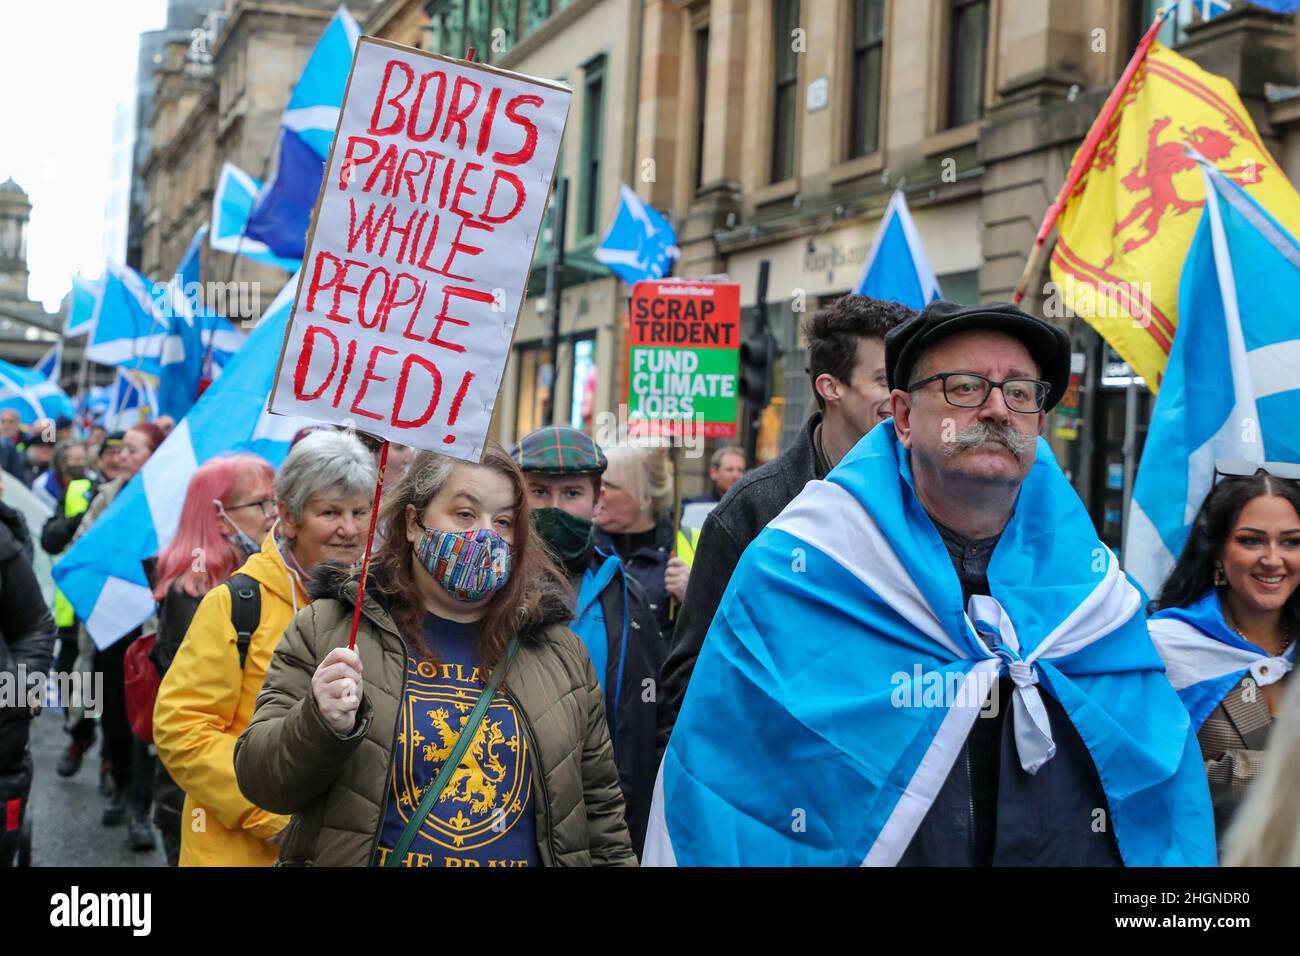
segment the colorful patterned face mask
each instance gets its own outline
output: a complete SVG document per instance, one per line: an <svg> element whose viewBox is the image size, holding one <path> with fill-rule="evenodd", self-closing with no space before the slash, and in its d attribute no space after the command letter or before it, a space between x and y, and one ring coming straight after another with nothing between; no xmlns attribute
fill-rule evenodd
<svg viewBox="0 0 1300 956"><path fill-rule="evenodd" d="M415 545L415 557L429 573L445 590L459 601L476 602L497 593L509 579L511 547L502 536L492 529L482 529L471 531L448 531L427 527Z"/></svg>

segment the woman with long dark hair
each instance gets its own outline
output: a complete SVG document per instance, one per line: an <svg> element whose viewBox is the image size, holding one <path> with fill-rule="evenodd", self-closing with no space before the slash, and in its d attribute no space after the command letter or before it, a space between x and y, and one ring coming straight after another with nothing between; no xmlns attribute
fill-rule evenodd
<svg viewBox="0 0 1300 956"><path fill-rule="evenodd" d="M1150 631L1171 681L1189 711L1201 744L1220 838L1264 762L1269 730L1278 711L1292 665L1300 620L1300 483L1259 470L1252 475L1224 478L1209 493L1198 512L1182 554L1154 603Z"/></svg>
<svg viewBox="0 0 1300 956"><path fill-rule="evenodd" d="M347 648L358 600L359 572L322 566L314 582L312 604L296 616L275 653L252 720L235 747L238 786L249 799L272 812L293 815L280 852L281 864L427 866L635 865L597 675L580 639L564 624L572 615L573 592L532 531L522 472L499 444L490 441L479 466L420 451L384 503L380 518L383 544L372 559L353 650Z"/></svg>

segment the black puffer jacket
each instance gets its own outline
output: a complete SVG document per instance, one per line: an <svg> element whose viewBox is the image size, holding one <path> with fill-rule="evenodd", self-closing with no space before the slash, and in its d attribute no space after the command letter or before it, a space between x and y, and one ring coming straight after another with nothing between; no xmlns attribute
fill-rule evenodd
<svg viewBox="0 0 1300 956"><path fill-rule="evenodd" d="M23 518L9 506L0 503L0 673L11 676L4 679L13 691L26 695L32 675L47 673L51 664L56 634L54 622L31 566L31 540ZM25 795L30 786L32 769L28 746L31 713L24 700L21 706L0 706L0 799ZM43 704L44 682L42 678L38 684Z"/></svg>

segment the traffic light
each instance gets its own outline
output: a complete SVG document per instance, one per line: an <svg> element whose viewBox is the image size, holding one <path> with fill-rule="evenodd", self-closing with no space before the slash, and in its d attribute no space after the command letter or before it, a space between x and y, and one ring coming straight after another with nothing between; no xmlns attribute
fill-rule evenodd
<svg viewBox="0 0 1300 956"><path fill-rule="evenodd" d="M764 330L755 332L739 346L740 372L738 386L739 396L756 409L761 409L770 403L773 393L773 379L776 345L772 336Z"/></svg>

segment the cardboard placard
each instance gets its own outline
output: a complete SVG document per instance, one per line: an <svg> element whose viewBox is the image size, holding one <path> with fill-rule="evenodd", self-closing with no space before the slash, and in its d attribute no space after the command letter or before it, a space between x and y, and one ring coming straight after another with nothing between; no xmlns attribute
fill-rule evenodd
<svg viewBox="0 0 1300 956"><path fill-rule="evenodd" d="M706 437L735 437L738 412L737 386L739 365L740 286L736 284L664 279L638 282L633 288L628 326L628 420L630 433L680 436L701 433Z"/></svg>
<svg viewBox="0 0 1300 956"><path fill-rule="evenodd" d="M471 461L479 462L508 355L572 94L567 87L362 36L358 42L338 126L313 219L292 317L286 332L269 410L347 425L375 435Z"/></svg>

